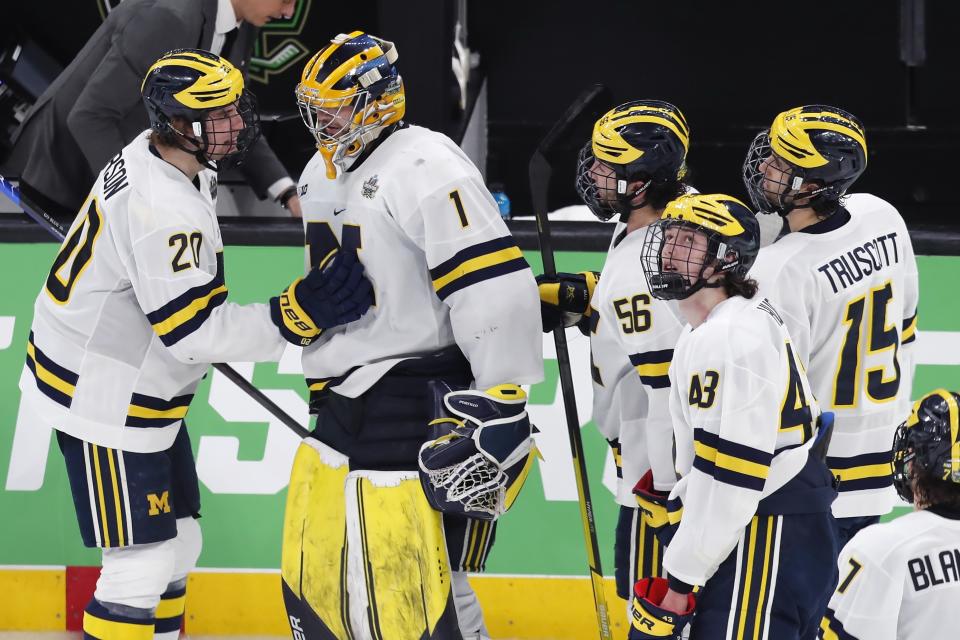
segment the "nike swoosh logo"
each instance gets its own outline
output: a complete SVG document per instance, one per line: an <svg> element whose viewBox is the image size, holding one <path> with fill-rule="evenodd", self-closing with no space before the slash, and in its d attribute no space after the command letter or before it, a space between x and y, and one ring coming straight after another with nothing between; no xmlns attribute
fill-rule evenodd
<svg viewBox="0 0 960 640"><path fill-rule="evenodd" d="M335 208L333 212L334 217L335 216L338 215L346 210L344 207L344 209L340 209L338 210Z"/></svg>

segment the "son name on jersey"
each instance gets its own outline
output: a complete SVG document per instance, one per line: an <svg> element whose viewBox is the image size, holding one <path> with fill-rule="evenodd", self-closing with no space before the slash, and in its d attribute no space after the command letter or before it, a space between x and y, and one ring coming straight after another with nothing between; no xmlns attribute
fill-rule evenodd
<svg viewBox="0 0 960 640"><path fill-rule="evenodd" d="M108 200L113 196L128 186L127 181L127 173L123 157L121 152L111 159L103 172L103 178L104 184L103 188L104 196L104 200Z"/></svg>
<svg viewBox="0 0 960 640"><path fill-rule="evenodd" d="M892 232L873 239L861 245L849 250L819 266L816 270L826 277L835 294L841 289L845 289L855 284L873 273L878 272L894 264L898 264L900 259L897 242L897 232Z"/></svg>
<svg viewBox="0 0 960 640"><path fill-rule="evenodd" d="M913 558L908 561L908 568L915 591L921 591L933 586L953 582L960 582L960 549L947 549L936 554L933 560L930 553L919 558Z"/></svg>

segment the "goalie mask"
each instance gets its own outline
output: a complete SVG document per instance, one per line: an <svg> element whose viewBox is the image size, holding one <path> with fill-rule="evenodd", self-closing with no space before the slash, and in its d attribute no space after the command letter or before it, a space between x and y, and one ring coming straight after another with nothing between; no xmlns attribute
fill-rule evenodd
<svg viewBox="0 0 960 640"><path fill-rule="evenodd" d="M338 35L306 64L295 92L303 122L313 135L326 166L326 174L329 179L336 179L338 169L345 171L369 143L378 138L386 128L400 121L405 111L405 97L403 84L395 63L398 58L396 47L392 43L358 31Z"/></svg>
<svg viewBox="0 0 960 640"><path fill-rule="evenodd" d="M502 385L485 391L450 391L443 384L434 388L434 393L442 404L441 416L431 422L431 439L420 448L419 459L421 485L431 506L438 511L486 520L495 520L512 506L532 465L532 429L525 410L526 394L517 385Z"/></svg>
<svg viewBox="0 0 960 640"><path fill-rule="evenodd" d="M742 170L743 180L755 207L761 211L772 211L784 216L798 206L816 206L818 210L828 211L838 205L842 196L864 171L867 163L867 149L863 125L855 116L841 109L823 105L808 105L786 111L778 115L769 129L757 135L750 146ZM800 192L803 183L814 183L817 187L811 191Z"/></svg>
<svg viewBox="0 0 960 640"><path fill-rule="evenodd" d="M164 54L148 71L141 86L141 93L153 129L168 143L195 156L200 163L210 169L215 170L238 165L260 136L260 124L255 98L244 86L244 80L240 71L224 58L202 50L192 49L177 49ZM189 124L189 132L183 132L174 125L179 120Z"/></svg>
<svg viewBox="0 0 960 640"><path fill-rule="evenodd" d="M576 188L581 199L599 219L606 221L619 214L626 217L634 209L644 206L645 202L634 202L654 183L682 179L685 172L685 161L689 144L689 128L683 115L678 108L667 102L652 100L638 100L623 104L609 111L595 123L591 139L581 150L578 161Z"/></svg>
<svg viewBox="0 0 960 640"><path fill-rule="evenodd" d="M960 395L941 389L928 394L915 403L910 417L897 428L893 443L893 483L900 497L909 502L914 503L910 466L916 466L940 480L960 483Z"/></svg>
<svg viewBox="0 0 960 640"><path fill-rule="evenodd" d="M750 209L737 199L724 195L693 194L680 197L667 205L660 220L649 226L641 250L641 265L652 295L660 299L685 299L703 287L721 287L723 282L708 283L714 274L730 274L744 278L757 257L760 240L759 224Z"/></svg>

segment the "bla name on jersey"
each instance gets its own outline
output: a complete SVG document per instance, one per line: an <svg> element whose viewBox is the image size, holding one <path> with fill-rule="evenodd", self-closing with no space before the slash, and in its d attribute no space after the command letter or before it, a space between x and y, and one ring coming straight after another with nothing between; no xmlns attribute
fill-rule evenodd
<svg viewBox="0 0 960 640"><path fill-rule="evenodd" d="M817 271L825 276L832 288L834 293L847 288L859 282L864 278L900 262L899 251L897 241L897 232L892 232L873 239L863 244L845 252L818 267Z"/></svg>
<svg viewBox="0 0 960 640"><path fill-rule="evenodd" d="M960 549L947 549L935 554L930 554L917 558L909 559L908 568L915 591L919 591L946 583L960 582Z"/></svg>

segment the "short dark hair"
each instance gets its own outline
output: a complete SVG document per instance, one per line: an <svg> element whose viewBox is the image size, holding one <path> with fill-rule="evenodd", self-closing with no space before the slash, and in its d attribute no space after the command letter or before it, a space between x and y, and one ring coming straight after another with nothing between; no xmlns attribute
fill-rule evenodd
<svg viewBox="0 0 960 640"><path fill-rule="evenodd" d="M663 181L652 181L644 194L646 203L648 205L659 211L663 210L668 203L678 198L686 193L688 188L687 184L683 180L676 178Z"/></svg>
<svg viewBox="0 0 960 640"><path fill-rule="evenodd" d="M723 288L728 297L740 296L751 300L756 294L758 290L758 285L757 281L747 276L736 273L728 273L723 278Z"/></svg>
<svg viewBox="0 0 960 640"><path fill-rule="evenodd" d="M937 506L944 507L952 511L960 511L960 484L948 480L944 480L930 471L922 469L918 464L911 465L913 481L914 503L925 507Z"/></svg>

